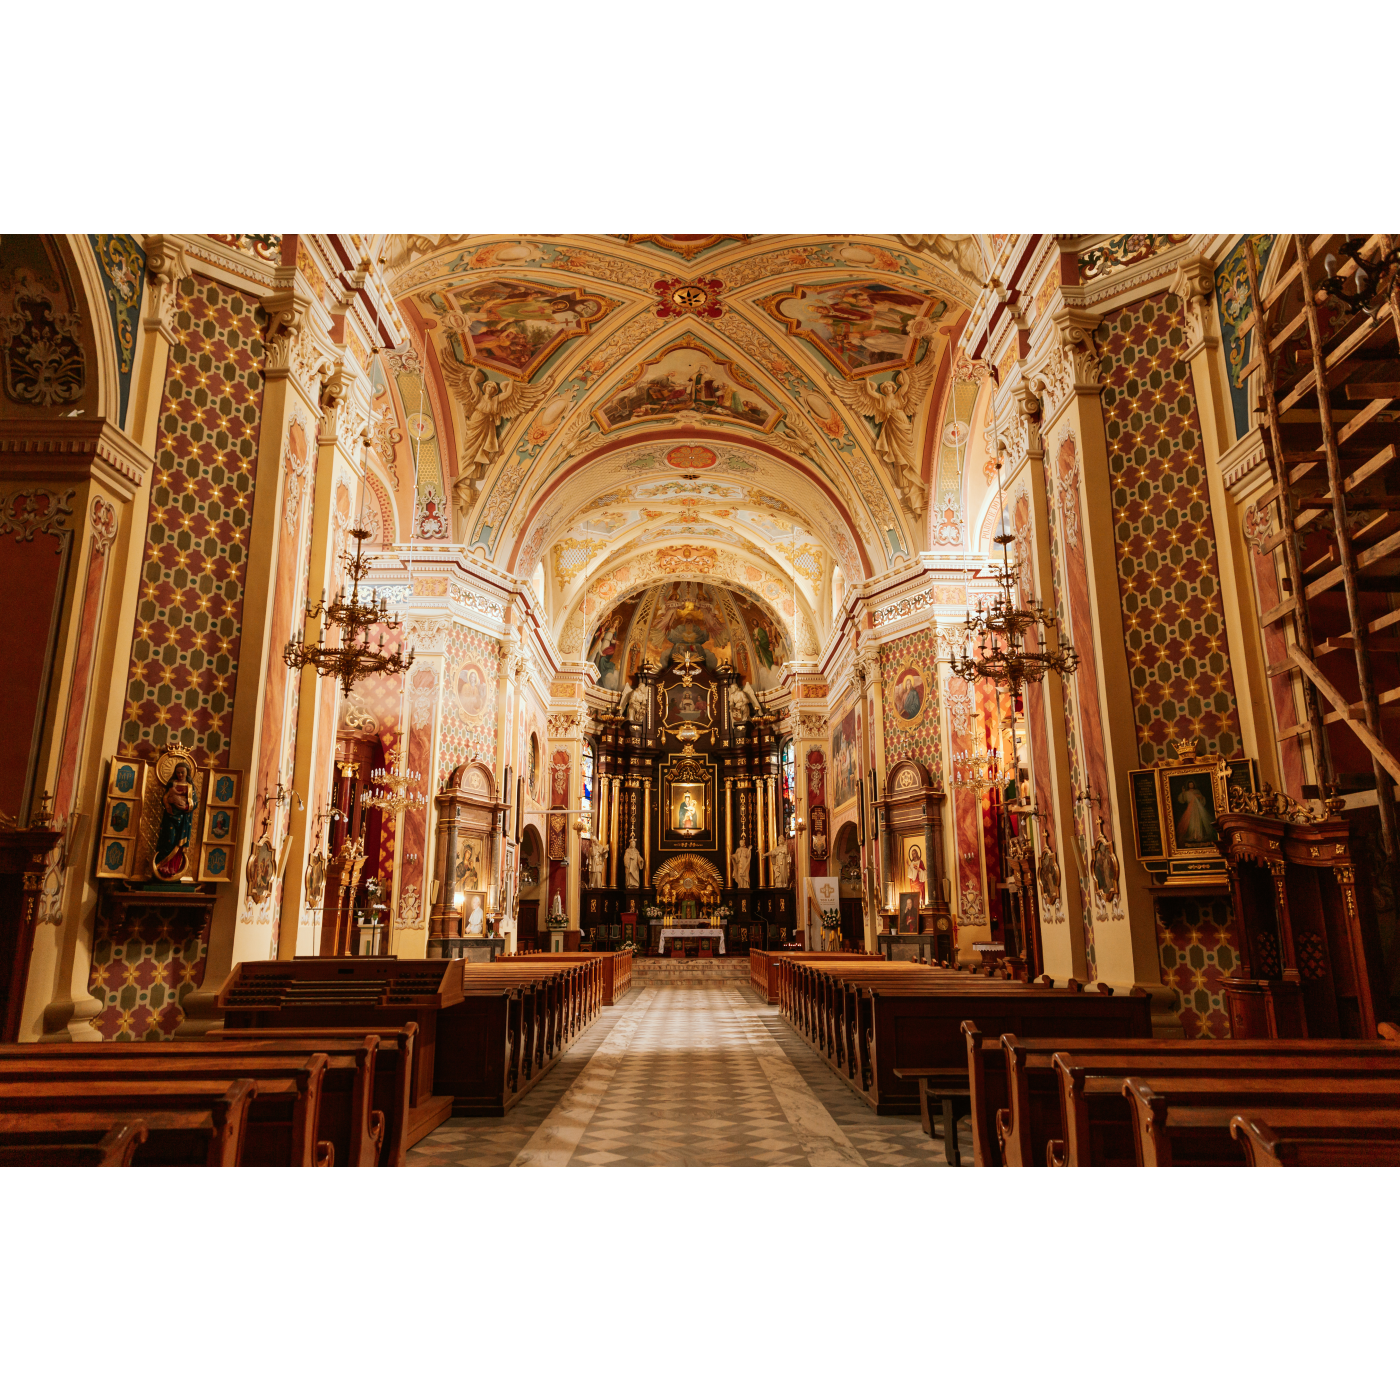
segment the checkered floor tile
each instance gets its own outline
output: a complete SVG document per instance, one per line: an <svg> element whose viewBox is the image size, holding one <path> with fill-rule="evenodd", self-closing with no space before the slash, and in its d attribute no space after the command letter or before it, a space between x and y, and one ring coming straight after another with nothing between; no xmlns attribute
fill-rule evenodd
<svg viewBox="0 0 1400 1400"><path fill-rule="evenodd" d="M944 1166L943 1143L922 1133L918 1117L878 1117L834 1076L774 1007L769 1007L747 986L713 982L695 987L645 987L628 994L584 1032L549 1075L502 1119L452 1118L408 1153L410 1166ZM965 1118L958 1128L963 1164L971 1162L970 1128Z"/></svg>

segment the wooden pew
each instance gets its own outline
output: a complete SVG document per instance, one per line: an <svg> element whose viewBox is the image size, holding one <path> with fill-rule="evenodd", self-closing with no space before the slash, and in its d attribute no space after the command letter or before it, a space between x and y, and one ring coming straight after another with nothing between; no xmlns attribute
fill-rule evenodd
<svg viewBox="0 0 1400 1400"><path fill-rule="evenodd" d="M1130 1104L1124 1101L1124 1086L1130 1078L1150 1079L1159 1090L1175 1090L1178 1085L1274 1085L1277 1096L1264 1102L1286 1102L1289 1094L1303 1092L1309 1083L1325 1081L1340 1086L1400 1086L1400 1057L1377 1042L1313 1042L1297 1042L1281 1051L1272 1048L1281 1043L1239 1042L1236 1050L1184 1056L1164 1042L1138 1053L1056 1052L1051 1058L1058 1077L1063 1141L1051 1141L1046 1153L1050 1165L1142 1165L1141 1139ZM1217 1125L1211 1142L1223 1161L1238 1163L1243 1159L1228 1141L1228 1114ZM1200 1089L1192 1102L1219 1102ZM1251 1107L1251 1101L1238 1100L1237 1109Z"/></svg>
<svg viewBox="0 0 1400 1400"><path fill-rule="evenodd" d="M1322 1070L1315 1064L1311 1073L1300 1075L1280 1071L1167 1079L1154 1072L1155 1083L1133 1076L1122 1083L1121 1092L1132 1108L1138 1165L1152 1167L1245 1165L1244 1148L1230 1128L1235 1118L1273 1115L1283 1124L1307 1122L1308 1112L1365 1109L1400 1113L1400 1072L1359 1074Z"/></svg>
<svg viewBox="0 0 1400 1400"><path fill-rule="evenodd" d="M298 1054L281 1050L274 1056L247 1055L226 1051L211 1054L196 1042L112 1043L32 1043L0 1047L0 1095L17 1085L52 1086L88 1085L97 1087L117 1081L129 1084L169 1085L214 1079L255 1081L257 1092L247 1111L238 1164L245 1166L329 1166L334 1157L330 1143L317 1140L322 1085L328 1062L324 1053ZM190 1053L183 1053L186 1044L197 1047Z"/></svg>
<svg viewBox="0 0 1400 1400"><path fill-rule="evenodd" d="M537 964L586 964L596 961L600 963L601 983L601 1006L613 1006L630 990L632 953L626 952L530 953L509 954L497 964L527 961Z"/></svg>
<svg viewBox="0 0 1400 1400"><path fill-rule="evenodd" d="M83 1134L98 1139L122 1123L138 1117L147 1129L147 1140L135 1150L134 1166L238 1166L248 1111L257 1090L252 1079L209 1081L146 1082L117 1080L94 1083L56 1081L0 1085L0 1146L24 1147L52 1141L55 1134Z"/></svg>
<svg viewBox="0 0 1400 1400"><path fill-rule="evenodd" d="M310 957L284 961L247 962L235 966L218 994L225 1029L357 1030L360 1034L399 1031L414 1022L419 1028L414 1041L406 1143L409 1148L445 1121L452 1111L452 1096L434 1088L440 1022L462 1004L462 960Z"/></svg>
<svg viewBox="0 0 1400 1400"><path fill-rule="evenodd" d="M1234 1116L1230 1123L1231 1134L1243 1148L1246 1165L1256 1167L1400 1166L1400 1111L1361 1109L1270 1109L1260 1113Z"/></svg>
<svg viewBox="0 0 1400 1400"><path fill-rule="evenodd" d="M335 1166L403 1166L406 1154L416 1023L410 1022L398 1030L369 1031L361 1029L310 1031L298 1029L214 1030L203 1039L213 1047L226 1046L230 1052L267 1055L321 1052L329 1059L322 1088L319 1138L333 1145Z"/></svg>
<svg viewBox="0 0 1400 1400"><path fill-rule="evenodd" d="M142 1119L121 1120L98 1138L95 1131L80 1132L58 1129L46 1137L41 1133L31 1133L23 1145L0 1146L0 1167L19 1166L46 1166L83 1167L131 1166L137 1149L147 1141L148 1132Z"/></svg>
<svg viewBox="0 0 1400 1400"><path fill-rule="evenodd" d="M1072 1092L1065 1089L1053 1060L1058 1053L1073 1057L1083 1073L1071 1078L1071 1085L1091 1074L1117 1073L1119 1085L1130 1074L1151 1068L1176 1073L1205 1072L1200 1069L1265 1068L1273 1064L1344 1056L1381 1066L1399 1063L1400 1045L1389 1047L1380 1042L1243 1040L1145 1041L1139 1037L1129 1039L1029 1040L1013 1035L1002 1035L999 1055L978 1035L985 1109L973 1104L974 1146L990 1114L995 1127L985 1141L985 1165L1046 1166L1052 1142L1056 1164L1063 1163L1069 1116L1076 1111L1082 1119L1076 1141L1095 1131L1105 1138L1099 1152L1120 1163L1134 1161L1129 1110L1115 1086L1076 1102ZM973 1040L969 1034L969 1069L972 1073Z"/></svg>

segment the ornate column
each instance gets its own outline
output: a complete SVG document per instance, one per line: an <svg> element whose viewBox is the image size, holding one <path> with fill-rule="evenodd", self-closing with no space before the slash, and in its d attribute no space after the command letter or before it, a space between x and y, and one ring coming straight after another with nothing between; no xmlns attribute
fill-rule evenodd
<svg viewBox="0 0 1400 1400"><path fill-rule="evenodd" d="M734 782L732 777L725 777L724 852L723 876L726 889L733 887L732 869L733 839L733 804Z"/></svg>
<svg viewBox="0 0 1400 1400"><path fill-rule="evenodd" d="M650 837L651 815L651 777L647 776L643 779L642 826L643 848L643 862L642 885L649 888L651 880L651 841Z"/></svg>
<svg viewBox="0 0 1400 1400"><path fill-rule="evenodd" d="M609 886L614 889L618 888L619 842L619 816L620 778L614 775L611 779L610 823L609 878Z"/></svg>

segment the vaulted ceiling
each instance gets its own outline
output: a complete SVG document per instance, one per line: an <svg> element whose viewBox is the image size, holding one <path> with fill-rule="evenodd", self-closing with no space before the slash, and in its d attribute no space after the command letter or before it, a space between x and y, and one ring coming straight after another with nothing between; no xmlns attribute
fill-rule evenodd
<svg viewBox="0 0 1400 1400"><path fill-rule="evenodd" d="M434 441L443 512L451 511L453 540L520 578L542 578L556 637L568 649L594 630L607 603L654 579L711 579L775 604L785 596L797 655L816 651L834 565L850 582L878 574L927 547L926 494L937 474L938 412L953 373L957 336L980 289L986 251L974 236L541 235L520 237L391 235L382 250L400 306L414 328L415 352L426 359L427 394L418 407L402 392L410 438Z"/></svg>

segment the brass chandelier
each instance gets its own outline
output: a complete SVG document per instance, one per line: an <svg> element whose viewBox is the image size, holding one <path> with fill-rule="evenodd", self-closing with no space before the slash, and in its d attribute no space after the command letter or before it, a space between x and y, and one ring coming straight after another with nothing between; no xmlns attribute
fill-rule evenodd
<svg viewBox="0 0 1400 1400"><path fill-rule="evenodd" d="M371 533L359 525L348 532L356 541L355 556L342 555L353 588L348 601L342 589L331 602L306 603L307 618L323 617L322 636L327 636L332 628L338 628L342 645L335 647L306 642L304 624L302 632L287 643L283 653L286 665L294 671L311 664L321 676L337 676L347 696L358 680L369 675L402 673L411 667L415 654L400 641L395 649L390 647L389 632L401 629L401 618L389 612L387 604L370 592L368 599L361 601L357 590L371 567L362 557L363 542Z"/></svg>
<svg viewBox="0 0 1400 1400"><path fill-rule="evenodd" d="M985 678L1013 696L1019 695L1024 685L1037 683L1050 671L1065 677L1077 671L1079 659L1073 646L1066 644L1047 651L1044 629L1056 625L1055 616L1032 598L1018 606L1012 590L1016 573L1005 559L1006 547L1014 537L1006 533L995 535L995 542L1003 546L1004 563L991 571L1001 593L984 602L975 613L966 614L962 655L952 654L948 660L953 673L969 683ZM1037 649L1027 651L1026 638L1034 635Z"/></svg>
<svg viewBox="0 0 1400 1400"><path fill-rule="evenodd" d="M406 767L406 747L401 746L400 761L396 769L378 768L370 773L371 790L362 799L362 806L380 810L391 820L395 820L399 814L411 808L420 808L426 806L426 795L422 789L423 775Z"/></svg>

